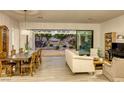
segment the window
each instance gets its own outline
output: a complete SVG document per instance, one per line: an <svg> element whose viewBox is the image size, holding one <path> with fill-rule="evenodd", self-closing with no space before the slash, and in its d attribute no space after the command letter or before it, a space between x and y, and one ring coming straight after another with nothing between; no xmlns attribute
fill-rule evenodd
<svg viewBox="0 0 124 93"><path fill-rule="evenodd" d="M82 55L89 55L90 53L90 48L94 47L93 46L93 30L78 30L76 31L77 39L77 47L76 45L77 49L78 51L79 49L79 54Z"/></svg>

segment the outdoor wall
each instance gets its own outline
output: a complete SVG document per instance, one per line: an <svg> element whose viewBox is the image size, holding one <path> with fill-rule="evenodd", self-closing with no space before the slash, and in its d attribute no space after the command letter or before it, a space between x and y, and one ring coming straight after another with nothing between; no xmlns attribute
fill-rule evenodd
<svg viewBox="0 0 124 93"><path fill-rule="evenodd" d="M19 44L20 46L19 41L19 23L15 20L6 15L2 13L0 13L0 25L6 25L8 27L9 31L9 52L12 48L12 44L14 44L14 47L17 51L19 48Z"/></svg>
<svg viewBox="0 0 124 93"><path fill-rule="evenodd" d="M101 46L101 41L102 40L98 39L102 37L100 36L101 34L100 24L92 24L78 23L40 23L30 22L32 23L27 23L27 29L66 29L81 30L94 30L94 47L96 48L100 48ZM25 26L24 27L24 23L20 23L20 28L23 30ZM21 45L24 45L21 47L24 47L25 41L21 39ZM24 35L21 35L21 37L24 37Z"/></svg>

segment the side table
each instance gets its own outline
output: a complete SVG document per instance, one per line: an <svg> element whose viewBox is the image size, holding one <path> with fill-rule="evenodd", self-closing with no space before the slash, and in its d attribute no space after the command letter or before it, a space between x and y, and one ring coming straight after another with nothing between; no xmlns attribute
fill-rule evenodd
<svg viewBox="0 0 124 93"><path fill-rule="evenodd" d="M97 59L99 60L94 60L94 63L95 69L102 69L102 66L104 62L104 58L103 60Z"/></svg>

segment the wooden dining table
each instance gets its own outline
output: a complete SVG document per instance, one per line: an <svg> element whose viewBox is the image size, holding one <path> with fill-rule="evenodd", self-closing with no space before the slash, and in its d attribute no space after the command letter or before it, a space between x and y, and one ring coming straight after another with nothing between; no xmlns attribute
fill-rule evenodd
<svg viewBox="0 0 124 93"><path fill-rule="evenodd" d="M32 53L35 51L30 51L26 53L17 53L17 54L12 56L8 56L8 59L18 61L22 61L20 60L27 61L30 57L31 59Z"/></svg>
<svg viewBox="0 0 124 93"><path fill-rule="evenodd" d="M17 67L16 71L17 69L16 74L19 74L20 72L21 62L23 61L24 63L24 61L28 62L31 57L33 52L36 52L34 51L30 51L26 53L16 53L18 54L11 56L6 57L8 58L4 58L0 59L0 76L2 72L2 62L8 61L9 63L12 59L12 61L16 62L16 69Z"/></svg>

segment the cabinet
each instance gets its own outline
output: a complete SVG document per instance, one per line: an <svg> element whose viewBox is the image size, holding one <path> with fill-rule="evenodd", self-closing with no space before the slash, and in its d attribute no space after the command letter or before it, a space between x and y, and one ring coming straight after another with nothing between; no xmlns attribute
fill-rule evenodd
<svg viewBox="0 0 124 93"><path fill-rule="evenodd" d="M9 50L9 31L7 27L5 26L0 26L0 53L4 52L4 54L5 52L7 57Z"/></svg>
<svg viewBox="0 0 124 93"><path fill-rule="evenodd" d="M105 59L110 60L111 60L111 57L110 50L112 47L112 42L116 42L116 32L108 32L110 33L105 33Z"/></svg>

